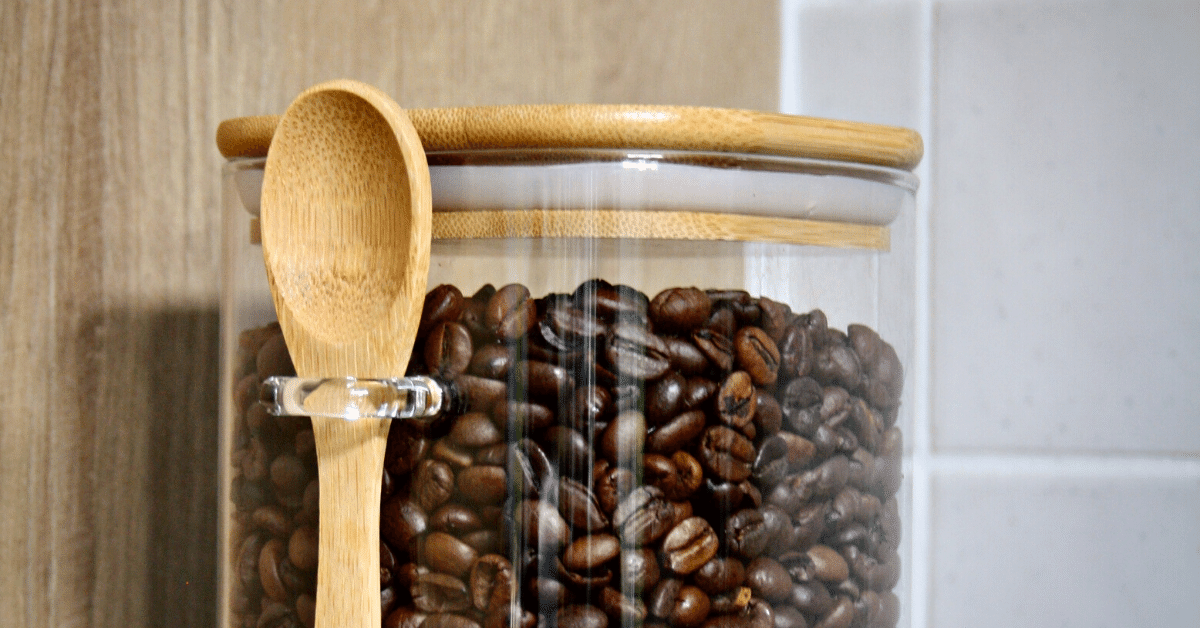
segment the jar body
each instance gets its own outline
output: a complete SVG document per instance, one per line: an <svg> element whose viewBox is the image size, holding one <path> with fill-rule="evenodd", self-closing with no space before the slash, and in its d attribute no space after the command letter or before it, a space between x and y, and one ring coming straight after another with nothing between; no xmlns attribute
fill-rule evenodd
<svg viewBox="0 0 1200 628"><path fill-rule="evenodd" d="M902 430L909 405L902 374L913 353L912 183L899 174L790 160L712 160L676 155L447 154L430 155L436 214L428 293L408 375L429 374L452 383L463 405L429 422L394 421L389 435L381 509L381 604L384 625L475 628L546 625L793 626L893 626L902 607ZM294 374L276 324L254 233L255 175L262 161L231 162L226 169L226 281L222 324L227 388L222 405L222 624L228 626L311 625L315 595L317 465L307 418L268 416L256 393L264 376ZM761 217L834 223L849 215L876 235L890 223L890 247L763 233L760 242L717 239L695 225L728 218L736 225ZM846 193L829 192L848 179L867 183Z"/></svg>

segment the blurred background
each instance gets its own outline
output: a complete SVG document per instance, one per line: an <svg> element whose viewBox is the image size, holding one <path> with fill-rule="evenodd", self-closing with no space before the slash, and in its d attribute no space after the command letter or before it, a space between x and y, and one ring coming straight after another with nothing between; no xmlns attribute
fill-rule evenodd
<svg viewBox="0 0 1200 628"><path fill-rule="evenodd" d="M965 626L1200 626L1200 206L1200 12L1194 0L693 0L438 1L336 3L305 1L14 0L0 5L0 289L0 358L11 378L0 390L0 615L3 626L210 626L215 622L217 323L219 276L219 166L212 134L222 118L281 111L302 88L344 76L377 84L406 107L542 102L629 102L740 107L899 125L919 129L927 143L916 220L919 357L908 369L916 400L910 435L912 604L904 621L915 628Z"/></svg>

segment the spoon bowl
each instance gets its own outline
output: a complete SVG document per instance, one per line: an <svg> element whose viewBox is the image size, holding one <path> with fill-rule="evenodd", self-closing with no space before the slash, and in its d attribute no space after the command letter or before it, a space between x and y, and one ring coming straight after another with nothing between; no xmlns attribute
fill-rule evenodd
<svg viewBox="0 0 1200 628"><path fill-rule="evenodd" d="M359 82L343 80L319 84L299 94L282 116L271 143L264 170L261 204L262 249L276 312L299 377L310 378L349 377L368 379L404 376L416 336L428 275L431 225L431 198L428 167L420 141L406 113L382 91ZM389 420L370 418L354 420L313 417L320 490L319 552L315 625L322 628L338 625L371 628L381 625L378 530L383 457Z"/></svg>

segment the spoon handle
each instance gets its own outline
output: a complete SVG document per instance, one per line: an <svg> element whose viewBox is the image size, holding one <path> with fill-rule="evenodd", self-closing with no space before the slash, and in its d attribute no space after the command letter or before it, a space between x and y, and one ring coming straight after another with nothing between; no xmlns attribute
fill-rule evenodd
<svg viewBox="0 0 1200 628"><path fill-rule="evenodd" d="M313 417L316 451L321 462L319 471L320 505L316 605L318 609L317 628L335 628L335 623L324 620L334 619L337 627L356 628L374 628L381 625L379 547L380 478L389 424L387 419L364 418L355 421Z"/></svg>

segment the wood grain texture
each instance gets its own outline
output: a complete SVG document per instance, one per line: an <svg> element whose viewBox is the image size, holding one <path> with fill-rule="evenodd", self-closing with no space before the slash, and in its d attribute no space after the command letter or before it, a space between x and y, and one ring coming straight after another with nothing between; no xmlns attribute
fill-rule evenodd
<svg viewBox="0 0 1200 628"><path fill-rule="evenodd" d="M0 284L6 296L0 315L0 355L15 380L0 388L0 613L4 626L210 626L215 623L217 319L219 271L219 156L211 141L219 120L283 109L304 87L333 78L357 78L379 86L405 107L557 102L680 104L774 110L778 99L778 7L775 1L696 0L683 8L674 0L565 0L364 2L181 0L11 0L0 4L0 234Z"/></svg>

